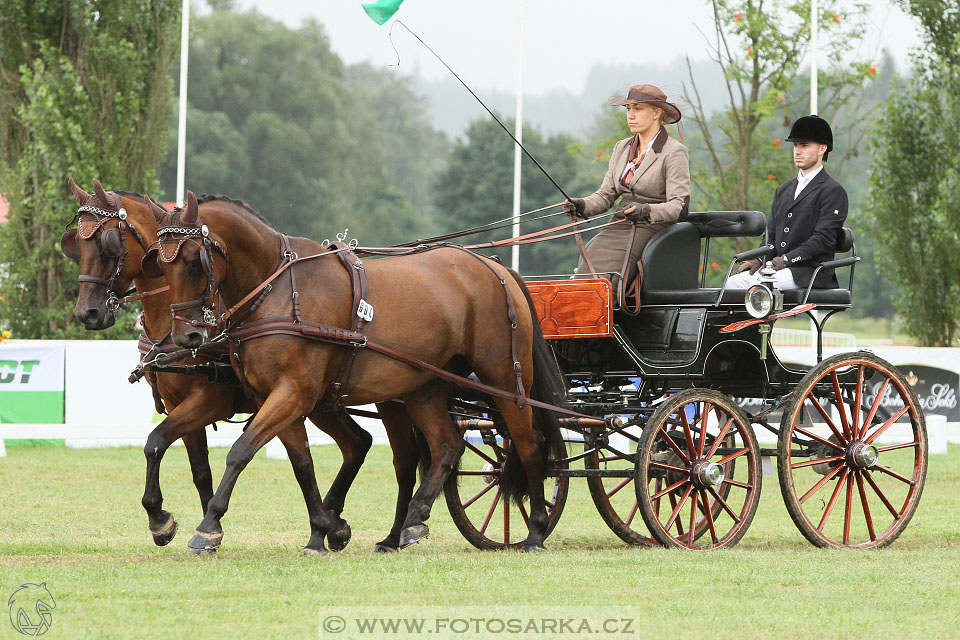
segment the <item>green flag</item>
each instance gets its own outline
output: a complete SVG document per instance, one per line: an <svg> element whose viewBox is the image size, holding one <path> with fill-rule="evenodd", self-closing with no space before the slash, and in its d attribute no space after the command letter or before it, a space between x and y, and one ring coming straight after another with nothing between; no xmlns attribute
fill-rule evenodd
<svg viewBox="0 0 960 640"><path fill-rule="evenodd" d="M361 5L366 12L377 24L382 25L394 15L403 1L404 0L378 0L375 2Z"/></svg>

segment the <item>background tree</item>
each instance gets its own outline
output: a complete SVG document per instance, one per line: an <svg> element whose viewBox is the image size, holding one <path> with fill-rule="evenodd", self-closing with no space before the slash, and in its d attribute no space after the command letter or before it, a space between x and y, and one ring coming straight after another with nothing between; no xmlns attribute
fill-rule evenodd
<svg viewBox="0 0 960 640"><path fill-rule="evenodd" d="M70 175L89 190L92 179L98 177L107 187L156 192L155 168L160 158L162 135L171 106L170 68L178 40L179 2L172 0L65 3L60 0L4 0L0 16L0 191L10 203L9 222L0 228L0 263L6 273L0 282L0 314L19 338L89 336L71 317L77 290L77 267L60 253L58 243L61 230L77 207L66 185ZM130 334L133 322L119 322L117 327L96 337Z"/></svg>
<svg viewBox="0 0 960 640"><path fill-rule="evenodd" d="M872 172L867 212L876 237L883 250L881 265L900 287L895 303L905 330L923 346L951 346L960 336L960 223L960 160L955 152L960 140L960 10L955 3L938 0L912 0L901 3L904 9L918 18L923 28L925 47L914 55L918 73L912 83L904 83L892 93L874 131Z"/></svg>
<svg viewBox="0 0 960 640"><path fill-rule="evenodd" d="M187 141L187 187L199 192L220 193L246 200L285 232L323 240L346 228L365 245L390 244L429 234L432 229L430 180L445 160L447 142L425 119L423 101L407 88L407 81L386 70L375 70L365 65L346 68L334 52L322 25L309 20L294 30L254 12L234 13L230 2L213 3L214 13L197 18L190 56L190 111ZM167 197L172 200L176 174L175 129L172 120L167 138L169 152L161 174Z"/></svg>

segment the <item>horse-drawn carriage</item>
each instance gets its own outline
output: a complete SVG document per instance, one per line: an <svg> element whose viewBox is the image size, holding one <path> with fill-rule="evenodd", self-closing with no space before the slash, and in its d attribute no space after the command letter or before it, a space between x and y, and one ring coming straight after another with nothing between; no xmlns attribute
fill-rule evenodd
<svg viewBox="0 0 960 640"><path fill-rule="evenodd" d="M477 547L538 549L562 514L570 477L585 477L600 515L616 534L629 543L708 549L731 546L743 537L757 510L764 466L775 456L782 493L790 515L805 536L817 546L868 547L888 545L902 532L916 509L926 473L927 443L923 415L907 381L891 365L864 351L821 359L820 337L825 319L850 306L855 254L820 267L851 266L848 288L779 293L767 283L745 292L707 288L698 266L707 264L710 237L760 235L765 221L759 212L696 213L656 236L644 249L645 271L637 300L617 306L604 278L530 279L524 287L518 274L454 245L356 252L405 256L360 261L348 245L327 246L281 234L242 202L213 197L199 204L191 192L186 207L172 215L139 194L105 192L97 181L95 195L71 185L81 206L79 229L64 233L64 253L81 261L81 289L75 314L90 329L112 325L112 310L123 298L144 300L146 357L133 377L149 376L159 410L171 412L146 442L147 484L143 500L156 544L170 543L177 523L162 507L158 466L167 447L184 438L205 516L189 545L194 552L214 552L223 537L220 521L240 473L259 448L276 435L286 447L310 514L311 534L305 553L344 548L351 531L341 516L345 496L371 440L350 418L348 406L376 403L394 449L399 492L394 526L377 550L393 550L424 539L431 505L442 487L455 524ZM817 309L818 364L809 370L781 361L769 344L773 319ZM227 457L227 472L213 494L203 427L254 401L259 408ZM334 437L345 457L341 471L321 502L304 429L304 416ZM416 494L414 427L428 440L427 468ZM777 435L777 449L760 447L754 428ZM853 251L852 235L846 229L838 239L838 252ZM738 263L766 253L764 248L737 254L727 273ZM222 384L233 371L243 389ZM142 294L124 296L131 280Z"/></svg>
<svg viewBox="0 0 960 640"><path fill-rule="evenodd" d="M903 531L917 507L927 468L927 444L923 413L906 379L894 367L866 351L839 354L821 361L823 325L830 316L850 307L856 254L851 230L843 229L838 239L838 253L853 253L819 268L851 268L846 288L778 292L769 285L758 285L748 292L704 287L710 238L759 236L766 225L760 212L697 212L653 238L641 257L645 268L639 299L616 311L609 282L604 279L529 279L542 327L567 381L569 406L595 419L564 418L566 451L559 451L549 482L551 528L562 513L570 477L585 477L599 513L614 532L628 543L706 549L730 546L742 538L753 519L760 496L763 469L775 458L782 496L792 518L805 537L817 546L870 547L888 545ZM471 543L484 549L517 545L525 536L523 505L507 506L497 488L497 474L508 434L493 411L478 410L475 398L452 402L456 423L466 438L467 449L458 472L445 485L447 503L459 528ZM809 313L817 331L817 365L811 369L782 361L770 346L771 329L776 317ZM777 438L776 448L762 448L754 429ZM727 277L737 263L765 253L764 248L740 254L731 262Z"/></svg>

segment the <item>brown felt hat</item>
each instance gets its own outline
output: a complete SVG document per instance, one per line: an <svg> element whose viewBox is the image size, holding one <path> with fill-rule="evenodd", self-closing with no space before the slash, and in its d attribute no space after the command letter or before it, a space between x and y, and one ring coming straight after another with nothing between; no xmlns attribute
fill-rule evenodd
<svg viewBox="0 0 960 640"><path fill-rule="evenodd" d="M625 99L610 103L613 106L622 106L630 104L649 103L664 110L664 115L669 119L671 124L678 122L682 117L679 108L674 104L666 101L666 95L656 86L649 84L643 84L631 86Z"/></svg>

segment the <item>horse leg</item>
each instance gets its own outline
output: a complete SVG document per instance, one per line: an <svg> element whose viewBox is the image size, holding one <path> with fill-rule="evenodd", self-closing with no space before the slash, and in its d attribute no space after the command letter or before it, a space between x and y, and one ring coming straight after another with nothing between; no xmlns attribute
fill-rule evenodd
<svg viewBox="0 0 960 640"><path fill-rule="evenodd" d="M351 529L347 522L341 518L346 494L356 477L372 444L372 436L358 425L344 410L317 410L309 415L310 420L334 439L341 451L343 462L323 501L324 508L339 521L337 527L328 533L327 541L332 551L340 551L346 547L352 535Z"/></svg>
<svg viewBox="0 0 960 640"><path fill-rule="evenodd" d="M404 405L396 402L377 403L378 412L386 430L393 453L393 462L398 485L398 494L393 525L387 537L374 545L374 552L379 553L396 552L399 548L400 534L409 506L416 480L416 468L420 459L420 453L415 441L413 431L415 427Z"/></svg>
<svg viewBox="0 0 960 640"><path fill-rule="evenodd" d="M447 406L449 385L433 383L404 398L410 416L427 440L430 454L430 465L422 479L421 485L410 502L399 540L399 548L404 548L428 536L429 530L425 522L429 517L432 506L449 474L457 463L465 447L462 439L453 425Z"/></svg>
<svg viewBox="0 0 960 640"><path fill-rule="evenodd" d="M210 500L213 492L208 488L209 494L204 494L204 487L212 487L212 480L206 455L206 435L202 430L222 413L221 408L206 393L194 393L170 411L168 415L148 436L144 450L146 461L146 477L144 494L141 502L148 515L150 529L156 545L164 546L172 540L177 530L177 522L170 513L162 509L163 498L159 480L159 468L164 455L171 444L182 437L187 447L196 483L204 507ZM208 479L204 485L203 477L205 472Z"/></svg>
<svg viewBox="0 0 960 640"><path fill-rule="evenodd" d="M545 550L543 544L545 537L548 518L543 490L543 482L547 472L544 437L533 429L533 411L529 405L521 410L513 401L497 398L495 400L507 425L510 436L526 476L529 491L530 507L528 535L521 550L525 552Z"/></svg>
<svg viewBox="0 0 960 640"><path fill-rule="evenodd" d="M300 420L293 423L281 431L277 436L285 447L296 478L304 498L309 516L311 528L311 537L300 555L325 555L327 551L323 544L324 532L322 528L324 520L321 516L322 508L322 499L317 485L314 466L309 446L304 421Z"/></svg>
<svg viewBox="0 0 960 640"><path fill-rule="evenodd" d="M206 430L201 428L181 436L186 448L191 468L193 480L201 502L201 513L205 513L209 502L213 498L212 474L209 462L209 455Z"/></svg>
<svg viewBox="0 0 960 640"><path fill-rule="evenodd" d="M203 519L188 544L192 554L200 554L213 551L219 547L223 534L220 520L228 509L230 497L241 472L252 460L258 450L287 427L301 420L306 410L301 399L304 395L303 390L291 385L274 388L242 435L236 441L227 455L225 472ZM336 524L336 518L326 510L320 501L317 507L318 513L311 525L321 537L319 543L311 549L320 553L324 550L322 538ZM315 476L308 478L303 479L313 485L310 490L318 492Z"/></svg>

